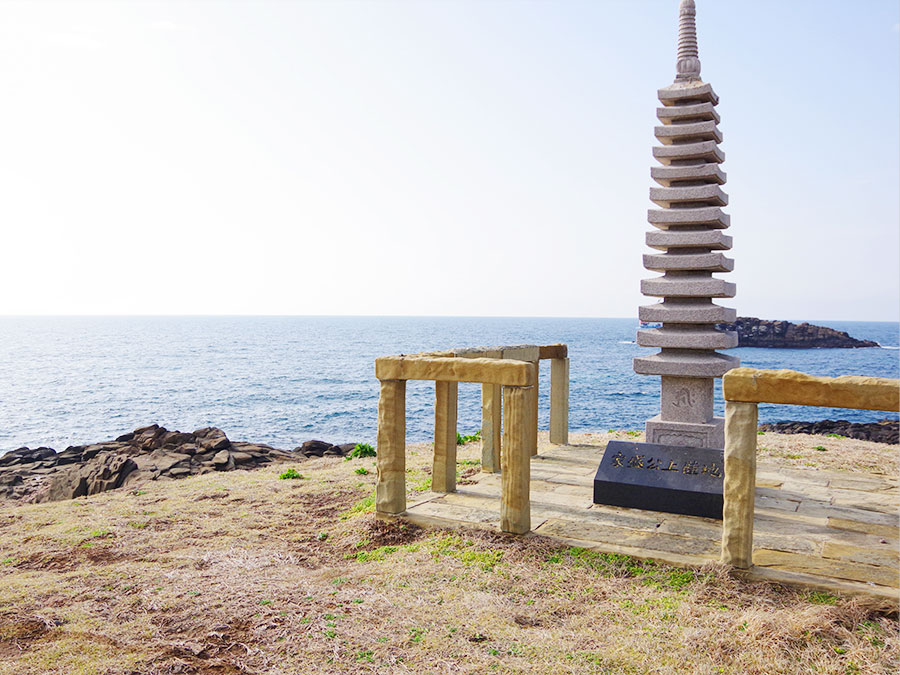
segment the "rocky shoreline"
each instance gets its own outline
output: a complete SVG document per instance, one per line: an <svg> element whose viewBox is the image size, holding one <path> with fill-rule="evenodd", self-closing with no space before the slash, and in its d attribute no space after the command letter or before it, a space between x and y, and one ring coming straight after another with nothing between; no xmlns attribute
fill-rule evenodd
<svg viewBox="0 0 900 675"><path fill-rule="evenodd" d="M740 317L732 324L717 324L717 329L737 332L739 341L738 347L792 348L797 349L822 348L860 348L881 347L876 341L854 339L845 332L822 326L818 326L807 323L795 324L788 321L779 321L765 320L754 317Z"/></svg>
<svg viewBox="0 0 900 675"><path fill-rule="evenodd" d="M900 444L900 423L895 420L884 420L873 423L854 423L844 420L824 420L815 422L789 421L759 425L759 430L784 434L800 434L827 435L832 434L854 439L894 445Z"/></svg>
<svg viewBox="0 0 900 675"><path fill-rule="evenodd" d="M123 487L135 488L149 481L175 479L217 471L258 468L276 462L295 462L313 457L346 456L356 447L355 443L336 445L317 440L308 441L291 451L280 450L264 444L230 441L222 430L214 427L203 428L190 433L171 431L154 424L123 435L112 441L80 446L72 446L61 452L47 447L17 449L0 456L0 497L35 503L77 498Z"/></svg>

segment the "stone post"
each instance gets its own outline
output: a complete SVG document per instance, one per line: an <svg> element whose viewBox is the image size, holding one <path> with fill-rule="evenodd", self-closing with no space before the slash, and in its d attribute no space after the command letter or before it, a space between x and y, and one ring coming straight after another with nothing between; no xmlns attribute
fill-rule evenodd
<svg viewBox="0 0 900 675"><path fill-rule="evenodd" d="M550 443L564 445L568 444L568 418L569 412L568 408L569 390L569 358L553 358L551 362L550 426Z"/></svg>
<svg viewBox="0 0 900 675"><path fill-rule="evenodd" d="M648 220L658 230L647 233L647 245L662 252L644 255L644 267L663 275L640 282L643 295L662 298L659 303L638 308L640 321L661 324L659 328L637 331L637 344L662 350L657 354L633 359L635 373L661 376L661 412L646 422L647 442L713 448L724 447L724 420L713 416L714 379L740 364L738 359L714 351L737 346L737 333L718 331L714 324L734 322L736 311L713 303L713 299L735 297L735 285L712 275L733 270L733 260L720 253L731 248L732 238L723 234L731 219L721 210L729 201L721 187L727 178L719 166L725 158L718 146L723 137L716 126L720 118L715 108L719 100L711 86L701 81L695 24L694 0L681 0L675 83L657 92L663 107L656 109L661 125L654 129L661 146L653 147L653 155L661 165L651 169L651 177L662 187L650 188L650 199L662 208L649 210Z"/></svg>
<svg viewBox="0 0 900 675"><path fill-rule="evenodd" d="M755 502L758 409L757 403L726 401L725 418L725 430L723 506L723 528L721 558L722 563L745 569L752 565L753 533Z"/></svg>
<svg viewBox="0 0 900 675"><path fill-rule="evenodd" d="M504 388L504 412L505 418L502 447L503 457L503 468L501 476L501 531L517 534L527 533L531 529L530 514L530 472L531 442L530 423L532 415L532 403L533 387L508 387Z"/></svg>
<svg viewBox="0 0 900 675"><path fill-rule="evenodd" d="M376 458L377 473L376 494L376 514L387 514L392 515L402 513L406 510L405 463L405 414L406 380L382 380L378 410L377 453Z"/></svg>
<svg viewBox="0 0 900 675"><path fill-rule="evenodd" d="M432 475L432 490L436 492L454 492L456 488L457 426L458 396L458 382L435 381L435 436Z"/></svg>
<svg viewBox="0 0 900 675"><path fill-rule="evenodd" d="M502 386L493 384L482 384L482 471L498 473L501 471L501 461L502 395Z"/></svg>

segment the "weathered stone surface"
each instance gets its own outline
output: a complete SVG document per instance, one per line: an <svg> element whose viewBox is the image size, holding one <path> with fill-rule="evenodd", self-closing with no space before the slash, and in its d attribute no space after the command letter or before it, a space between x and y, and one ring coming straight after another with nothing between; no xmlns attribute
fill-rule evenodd
<svg viewBox="0 0 900 675"><path fill-rule="evenodd" d="M648 222L660 229L667 229L674 226L701 225L716 229L727 229L730 225L730 216L723 213L720 207L701 206L694 208L666 209L648 209Z"/></svg>
<svg viewBox="0 0 900 675"><path fill-rule="evenodd" d="M733 242L732 237L726 235L720 230L683 231L678 230L655 230L646 233L646 243L648 247L660 250L669 250L681 248L703 248L713 250L727 250L731 248Z"/></svg>
<svg viewBox="0 0 900 675"><path fill-rule="evenodd" d="M718 326L722 330L735 331L739 337L739 347L791 348L868 348L881 346L876 342L852 338L845 332L826 327L813 325L807 323L795 324L788 321L778 321L764 320L754 317L738 317L735 322Z"/></svg>
<svg viewBox="0 0 900 675"><path fill-rule="evenodd" d="M671 124L677 122L684 122L694 120L711 120L717 123L720 121L720 117L715 108L713 103L707 102L702 103L686 104L657 108L657 118L664 124Z"/></svg>
<svg viewBox="0 0 900 675"><path fill-rule="evenodd" d="M722 133L718 129L715 121L704 121L690 122L682 118L681 123L657 126L654 131L656 138L666 145L689 140L710 140L720 143L723 139Z"/></svg>
<svg viewBox="0 0 900 675"><path fill-rule="evenodd" d="M723 382L723 389L726 400L863 409L897 411L900 406L900 381L886 378L845 376L835 378L819 377L789 370L761 370L749 368L738 368L728 373Z"/></svg>
<svg viewBox="0 0 900 675"><path fill-rule="evenodd" d="M634 369L637 374L706 378L720 377L739 365L739 358L715 352L710 352L682 350L668 350L651 356L634 358Z"/></svg>
<svg viewBox="0 0 900 675"><path fill-rule="evenodd" d="M714 105L718 104L718 97L709 83L695 82L683 83L677 82L657 91L658 99L666 106L678 106L682 105L686 102L710 103Z"/></svg>
<svg viewBox="0 0 900 675"><path fill-rule="evenodd" d="M648 296L672 298L732 298L736 293L736 287L734 283L711 277L663 277L642 280L640 285L642 294Z"/></svg>
<svg viewBox="0 0 900 675"><path fill-rule="evenodd" d="M12 451L0 457L0 467L36 462L46 458L55 456L56 452L51 448L41 447L34 449L23 447Z"/></svg>
<svg viewBox="0 0 900 675"><path fill-rule="evenodd" d="M504 355L503 359L472 358L463 360L452 358L413 356L401 356L380 357L376 359L376 377L380 380L419 380L475 382L513 386L530 386L535 380L534 365L527 363L523 363Z"/></svg>
<svg viewBox="0 0 900 675"><path fill-rule="evenodd" d="M649 270L662 272L671 271L694 271L725 272L732 271L734 267L734 261L720 253L708 252L710 253L681 253L647 254L643 256L644 267Z"/></svg>
<svg viewBox="0 0 900 675"><path fill-rule="evenodd" d="M650 200L665 208L669 208L681 205L696 205L700 203L718 206L724 206L728 204L728 197L717 183L703 185L676 185L669 187L650 188Z"/></svg>
<svg viewBox="0 0 900 675"><path fill-rule="evenodd" d="M756 484L757 440L756 430L758 419L757 405L753 404L728 402L726 406L726 443L724 452L725 472L724 487L723 526L721 562L746 570L753 564L753 536Z"/></svg>
<svg viewBox="0 0 900 675"><path fill-rule="evenodd" d="M52 477L46 491L42 492L35 501L43 502L64 500L96 494L119 487L128 475L138 467L130 457L109 451L96 456L83 465Z"/></svg>
<svg viewBox="0 0 900 675"><path fill-rule="evenodd" d="M639 307L639 320L649 322L707 324L733 320L736 314L736 310L700 300L686 301L675 299L668 299L656 304Z"/></svg>
<svg viewBox="0 0 900 675"><path fill-rule="evenodd" d="M311 440L303 443L296 451L308 457L314 456L321 457L324 455L325 451L330 450L333 446L332 444L318 440Z"/></svg>
<svg viewBox="0 0 900 675"><path fill-rule="evenodd" d="M676 186L685 181L699 181L710 182L721 185L726 182L726 175L719 165L714 163L706 163L702 164L657 166L651 168L651 178L663 186Z"/></svg>
<svg viewBox="0 0 900 675"><path fill-rule="evenodd" d="M678 329L674 326L667 326L663 328L641 330L637 331L637 344L644 347L696 349L724 349L737 346L738 339L736 334L714 330L710 327L688 324L682 329Z"/></svg>
<svg viewBox="0 0 900 675"><path fill-rule="evenodd" d="M657 146L653 148L653 157L663 164L668 165L674 162L689 160L701 160L705 162L722 163L725 159L725 155L715 141L702 141L675 145Z"/></svg>
<svg viewBox="0 0 900 675"><path fill-rule="evenodd" d="M197 430L193 432L193 436L195 436L200 447L205 449L216 450L220 450L230 447L230 442L224 433L219 429L212 427Z"/></svg>

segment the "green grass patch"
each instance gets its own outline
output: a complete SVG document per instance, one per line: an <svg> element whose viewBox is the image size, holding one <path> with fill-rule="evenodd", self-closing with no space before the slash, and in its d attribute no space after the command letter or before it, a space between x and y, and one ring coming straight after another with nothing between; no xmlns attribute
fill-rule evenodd
<svg viewBox="0 0 900 675"><path fill-rule="evenodd" d="M481 435L481 430L477 430L474 434L470 435L463 435L457 432L457 445L465 445L465 444L482 440Z"/></svg>
<svg viewBox="0 0 900 675"><path fill-rule="evenodd" d="M814 591L809 594L809 601L814 604L827 605L836 605L837 601L837 597L827 592L821 591Z"/></svg>
<svg viewBox="0 0 900 675"><path fill-rule="evenodd" d="M545 564L559 564L588 569L603 577L629 577L639 579L641 583L663 589L681 591L707 577L689 569L675 568L621 554L604 553L578 547L569 547L555 551L545 558Z"/></svg>
<svg viewBox="0 0 900 675"><path fill-rule="evenodd" d="M375 511L375 491L373 490L371 494L355 503L342 515L341 519L344 520L351 516L360 514L371 513Z"/></svg>
<svg viewBox="0 0 900 675"><path fill-rule="evenodd" d="M354 554L347 554L345 557L354 559L358 562L379 562L384 561L386 557L399 551L404 552L414 552L419 550L419 544L410 544L401 546L393 545L382 546L368 551L360 551Z"/></svg>
<svg viewBox="0 0 900 675"><path fill-rule="evenodd" d="M284 480L293 479L304 479L303 475L299 473L296 469L291 468L278 475L280 479Z"/></svg>
<svg viewBox="0 0 900 675"><path fill-rule="evenodd" d="M367 443L357 443L353 450L350 453L347 458L348 461L354 459L369 457L376 457L376 451L374 447Z"/></svg>
<svg viewBox="0 0 900 675"><path fill-rule="evenodd" d="M484 548L479 548L470 540L463 540L460 536L449 535L434 539L432 543L432 556L436 559L442 556L453 557L468 566L476 566L485 571L493 571L495 566L501 562L504 552L498 549Z"/></svg>

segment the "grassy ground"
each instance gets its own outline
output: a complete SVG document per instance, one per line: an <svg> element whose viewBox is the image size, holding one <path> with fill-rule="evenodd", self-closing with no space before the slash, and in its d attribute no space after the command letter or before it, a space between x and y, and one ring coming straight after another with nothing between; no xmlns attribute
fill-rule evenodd
<svg viewBox="0 0 900 675"><path fill-rule="evenodd" d="M206 674L343 672L736 673L896 673L900 662L897 619L870 610L861 601L736 581L717 566L686 570L564 547L541 537L514 537L482 530L432 530L376 522L373 517L374 459L325 458L292 465L302 478L278 479L291 464L256 471L212 474L65 502L37 505L0 505L0 674L202 673ZM841 469L849 453L889 474L897 472L897 448L841 439L767 434L759 440L765 456L787 464L811 463ZM409 446L410 487L428 488L429 444ZM478 470L479 443L471 443L459 451L461 477ZM618 432L575 437L575 443L630 437Z"/></svg>

